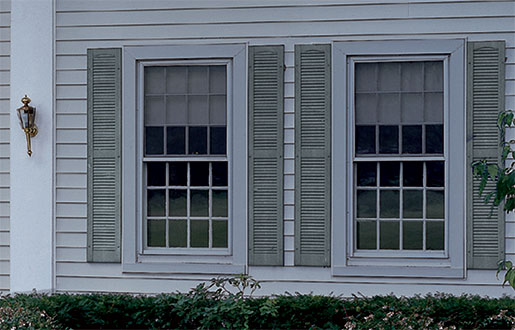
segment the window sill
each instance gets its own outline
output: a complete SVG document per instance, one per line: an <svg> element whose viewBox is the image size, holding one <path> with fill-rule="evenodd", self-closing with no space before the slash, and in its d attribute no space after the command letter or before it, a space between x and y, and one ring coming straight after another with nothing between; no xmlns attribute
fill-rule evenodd
<svg viewBox="0 0 515 330"><path fill-rule="evenodd" d="M121 270L125 273L153 273L158 274L158 273L181 274L200 274L223 275L240 274L245 273L246 269L245 265L224 264L216 263L160 263L154 262L156 263L124 263Z"/></svg>
<svg viewBox="0 0 515 330"><path fill-rule="evenodd" d="M464 269L460 268L443 267L411 266L334 266L332 269L332 275L336 277L341 276L366 277L391 277L414 278L457 278L461 279L465 278L465 274Z"/></svg>

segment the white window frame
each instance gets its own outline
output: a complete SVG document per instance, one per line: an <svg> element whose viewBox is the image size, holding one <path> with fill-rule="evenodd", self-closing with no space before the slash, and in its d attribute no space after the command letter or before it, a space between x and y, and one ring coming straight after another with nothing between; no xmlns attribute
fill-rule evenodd
<svg viewBox="0 0 515 330"><path fill-rule="evenodd" d="M333 43L333 55L332 152L332 243L332 272L334 276L360 276L381 277L394 276L398 277L461 278L465 277L466 171L466 142L465 81L465 40L445 39L447 40L397 40L338 42ZM411 59L424 60L444 60L444 155L446 164L445 187L445 253L423 252L392 253L387 251L367 252L353 251L353 223L354 181L353 177L354 157L354 85L353 61L379 61L389 60L407 61ZM423 160L423 158L411 157L405 160Z"/></svg>
<svg viewBox="0 0 515 330"><path fill-rule="evenodd" d="M226 148L226 155L212 155L192 156L187 154L183 155L144 156L144 138L138 138L137 165L153 161L162 161L167 163L183 161L188 163L200 161L208 162L217 161L226 161L228 165L228 174L232 171L231 153L232 149L231 123L232 103L228 101L232 99L232 80L227 78L226 89L226 139L227 143ZM138 248L138 253L142 261L153 255L231 255L232 251L231 228L232 218L232 203L229 197L228 202L228 248L169 248L147 247L146 244L148 222L144 208L141 214L143 220L139 225L139 231L143 234L138 236L139 241ZM232 77L232 61L227 59L224 60L213 59L209 60L192 60L188 61L180 60L158 61L138 61L138 77L144 77L144 71L145 67L156 66L175 66L179 65L188 66L195 66L224 65L226 68L226 77ZM144 78L138 79L138 109L144 109ZM140 204L145 203L146 197L146 184L143 178L145 175L143 166L137 170L138 172L138 183L144 192ZM144 111L138 111L137 133L139 137L144 137ZM231 196L232 188L231 176L228 175L228 196ZM169 202L165 199L167 206Z"/></svg>
<svg viewBox="0 0 515 330"><path fill-rule="evenodd" d="M246 184L231 185L232 182L247 183L247 168L246 164L247 152L247 113L246 109L247 97L247 44L205 44L191 45L141 46L126 46L123 50L122 164L122 267L124 272L152 273L232 274L246 272L247 240L247 217ZM208 249L181 249L181 251L170 249L144 249L144 241L143 188L143 103L141 95L143 84L143 70L145 65L173 65L178 63L182 65L213 64L226 63L228 68L227 75L228 86L227 93L227 152L228 170L228 209L230 221L228 231L229 248L217 251ZM200 159L210 160L212 157L194 157Z"/></svg>

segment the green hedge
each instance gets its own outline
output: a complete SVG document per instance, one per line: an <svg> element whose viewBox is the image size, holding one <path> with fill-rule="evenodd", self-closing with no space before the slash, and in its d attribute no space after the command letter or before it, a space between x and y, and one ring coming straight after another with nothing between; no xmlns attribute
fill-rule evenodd
<svg viewBox="0 0 515 330"><path fill-rule="evenodd" d="M163 294L155 296L139 296L116 294L102 294L74 295L70 294L48 295L35 294L0 297L0 329L57 329L61 328L86 329L110 329L114 328L137 329L176 328L220 328L353 329L369 328L376 329L425 329L482 328L515 329L515 300L511 298L488 299L477 296L455 296L440 294L407 298L391 296L359 297L348 298L297 294L255 298L246 296L246 287L240 290L225 289L228 279L209 285L201 285L186 294ZM32 320L30 324L21 322L23 318Z"/></svg>

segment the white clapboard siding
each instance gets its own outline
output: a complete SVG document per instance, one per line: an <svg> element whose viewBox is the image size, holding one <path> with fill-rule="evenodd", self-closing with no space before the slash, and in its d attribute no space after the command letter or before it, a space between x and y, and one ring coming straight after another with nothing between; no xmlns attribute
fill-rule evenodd
<svg viewBox="0 0 515 330"><path fill-rule="evenodd" d="M136 21L141 25L163 25L172 23L176 25L185 24L241 23L262 22L326 21L335 20L343 21L348 20L426 18L503 16L511 9L512 4L506 2L494 8L490 7L488 3L465 3L459 7L452 4L439 5L431 4L408 5L400 3L392 4L370 4L363 10L363 4L334 6L329 11L324 7L308 6L293 8L287 6L279 7L266 7L256 8L251 12L245 8L215 9L212 15L206 17L204 11L200 10L195 11L174 9L155 11L132 11L98 12L95 21L88 20L81 12L65 13L58 13L56 17L56 27L107 25L134 25Z"/></svg>
<svg viewBox="0 0 515 330"><path fill-rule="evenodd" d="M250 37L266 35L286 36L311 36L324 35L331 31L346 31L351 35L385 35L403 33L409 30L411 34L423 34L429 32L437 34L444 34L451 30L459 32L483 32L487 26L491 32L513 32L513 17L494 17L490 18L475 18L459 19L445 18L437 20L433 19L407 20L348 21L275 23L265 24L261 23L239 24L193 25L133 26L123 26L78 28L56 28L56 40L92 40L96 39L105 40L136 39L185 38L197 38L201 37L214 38L220 38L220 36L235 37L245 36ZM305 28L309 23L309 29Z"/></svg>
<svg viewBox="0 0 515 330"><path fill-rule="evenodd" d="M86 245L84 240L87 225L86 182L86 89L87 49L120 47L127 45L246 42L250 45L284 45L284 84L284 263L286 267L267 268L251 267L249 273L264 282L260 295L287 291L348 294L358 291L368 295L394 292L398 295L442 291L454 293L469 292L494 295L506 293L495 279L495 271L469 271L467 280L429 279L403 279L335 278L330 275L330 269L316 268L294 268L294 195L295 189L294 124L295 120L294 107L294 48L295 44L330 43L334 40L361 40L439 38L467 38L472 41L487 40L505 40L507 48L506 84L506 108L515 108L515 10L513 1L427 0L239 0L132 0L56 0L56 7L56 186L56 277L57 290L78 292L111 291L150 293L186 291L210 276L123 274L119 264L86 264ZM515 259L515 217L506 219L506 250L508 258Z"/></svg>
<svg viewBox="0 0 515 330"><path fill-rule="evenodd" d="M0 0L0 294L9 290L9 273L10 269L9 262L9 241L10 219L10 163L9 159L10 155L10 149L9 145L10 139L10 64L10 0Z"/></svg>

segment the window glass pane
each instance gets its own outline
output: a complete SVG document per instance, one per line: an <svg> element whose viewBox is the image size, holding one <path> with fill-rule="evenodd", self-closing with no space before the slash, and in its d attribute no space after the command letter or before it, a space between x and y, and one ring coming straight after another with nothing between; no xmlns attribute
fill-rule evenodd
<svg viewBox="0 0 515 330"><path fill-rule="evenodd" d="M209 163L205 162L191 162L190 165L190 185L193 186L208 186L209 184Z"/></svg>
<svg viewBox="0 0 515 330"><path fill-rule="evenodd" d="M379 126L379 153L399 153L399 147L398 143L399 141L398 134L399 134L398 130L398 126Z"/></svg>
<svg viewBox="0 0 515 330"><path fill-rule="evenodd" d="M165 81L165 71L164 67L152 66L148 66L144 68L144 85L145 95L152 94L163 94L165 90L164 91Z"/></svg>
<svg viewBox="0 0 515 330"><path fill-rule="evenodd" d="M402 93L401 96L401 107L402 117L401 119L403 123L411 123L409 124L418 123L422 123L424 120L424 100L423 93Z"/></svg>
<svg viewBox="0 0 515 330"><path fill-rule="evenodd" d="M169 247L187 247L187 220L170 220L169 223Z"/></svg>
<svg viewBox="0 0 515 330"><path fill-rule="evenodd" d="M400 93L380 93L378 103L379 122L383 124L399 124L401 115L400 98Z"/></svg>
<svg viewBox="0 0 515 330"><path fill-rule="evenodd" d="M378 63L355 63L355 75L356 91L377 91L377 69Z"/></svg>
<svg viewBox="0 0 515 330"><path fill-rule="evenodd" d="M422 153L422 125L408 125L402 127L402 153L407 154L418 154Z"/></svg>
<svg viewBox="0 0 515 330"><path fill-rule="evenodd" d="M147 185L150 186L165 186L166 184L166 164L164 163L147 163Z"/></svg>
<svg viewBox="0 0 515 330"><path fill-rule="evenodd" d="M427 186L430 187L443 187L444 185L445 170L444 169L444 162L428 162L426 163L427 173Z"/></svg>
<svg viewBox="0 0 515 330"><path fill-rule="evenodd" d="M147 216L165 216L165 190L147 190Z"/></svg>
<svg viewBox="0 0 515 330"><path fill-rule="evenodd" d="M423 190L403 190L403 218L423 218Z"/></svg>
<svg viewBox="0 0 515 330"><path fill-rule="evenodd" d="M380 249L390 249L399 250L399 230L400 226L398 221L380 221Z"/></svg>
<svg viewBox="0 0 515 330"><path fill-rule="evenodd" d="M426 250L444 250L444 221L427 221L426 224Z"/></svg>
<svg viewBox="0 0 515 330"><path fill-rule="evenodd" d="M166 247L166 239L165 220L149 220L147 223L147 247Z"/></svg>
<svg viewBox="0 0 515 330"><path fill-rule="evenodd" d="M212 216L215 217L227 217L228 215L228 196L227 191L221 190L213 190L212 193L213 200L212 201Z"/></svg>
<svg viewBox="0 0 515 330"><path fill-rule="evenodd" d="M358 93L355 95L356 109L356 124L373 124L377 122L377 107L378 97L376 93Z"/></svg>
<svg viewBox="0 0 515 330"><path fill-rule="evenodd" d="M183 125L183 126L187 124L187 103L185 95L170 95L166 97L167 102L166 111L166 116L167 124L174 125Z"/></svg>
<svg viewBox="0 0 515 330"><path fill-rule="evenodd" d="M380 193L380 218L399 218L399 190L381 190Z"/></svg>
<svg viewBox="0 0 515 330"><path fill-rule="evenodd" d="M375 126L356 126L356 154L371 154L375 153L376 144L375 133Z"/></svg>
<svg viewBox="0 0 515 330"><path fill-rule="evenodd" d="M219 155L220 154L226 154L226 128L224 127L210 127L210 153Z"/></svg>
<svg viewBox="0 0 515 330"><path fill-rule="evenodd" d="M427 206L426 213L427 211L426 217L433 219L444 219L444 191L437 191L429 190L425 193L427 194L426 208Z"/></svg>
<svg viewBox="0 0 515 330"><path fill-rule="evenodd" d="M210 93L222 94L226 94L226 65L214 65L209 67L209 73L210 83L209 81L210 89Z"/></svg>
<svg viewBox="0 0 515 330"><path fill-rule="evenodd" d="M191 233L190 242L190 246L193 247L205 247L205 248L209 247L209 221L205 220L192 220L190 227L190 235Z"/></svg>
<svg viewBox="0 0 515 330"><path fill-rule="evenodd" d="M164 96L146 96L145 101L144 118L145 126L158 125L163 125L165 120Z"/></svg>
<svg viewBox="0 0 515 330"><path fill-rule="evenodd" d="M212 185L215 186L227 186L228 184L228 180L227 173L228 171L227 166L227 162L212 162Z"/></svg>
<svg viewBox="0 0 515 330"><path fill-rule="evenodd" d="M403 162L403 185L409 187L423 187L423 162Z"/></svg>
<svg viewBox="0 0 515 330"><path fill-rule="evenodd" d="M439 123L443 123L443 92L438 92L436 93L424 93L424 107L425 121L430 122Z"/></svg>
<svg viewBox="0 0 515 330"><path fill-rule="evenodd" d="M425 82L425 90L439 91L443 91L443 61L429 61L425 63L425 76L424 74Z"/></svg>
<svg viewBox="0 0 515 330"><path fill-rule="evenodd" d="M213 220L212 223L212 242L213 248L227 248L228 246L228 228L227 221L223 220Z"/></svg>
<svg viewBox="0 0 515 330"><path fill-rule="evenodd" d="M399 186L400 166L400 162L380 162L380 186Z"/></svg>
<svg viewBox="0 0 515 330"><path fill-rule="evenodd" d="M377 196L376 194L376 190L357 190L357 218L376 218L376 200Z"/></svg>
<svg viewBox="0 0 515 330"><path fill-rule="evenodd" d="M187 94L187 66L170 66L166 68L166 79L167 93L172 94Z"/></svg>
<svg viewBox="0 0 515 330"><path fill-rule="evenodd" d="M172 162L174 163L169 163L169 185L172 186L186 186L187 184L187 163L185 162Z"/></svg>
<svg viewBox="0 0 515 330"><path fill-rule="evenodd" d="M209 98L209 106L210 110L209 119L210 124L219 125L226 125L226 95L211 95Z"/></svg>
<svg viewBox="0 0 515 330"><path fill-rule="evenodd" d="M419 221L403 221L403 249L408 250L423 250L423 222Z"/></svg>
<svg viewBox="0 0 515 330"><path fill-rule="evenodd" d="M383 62L378 64L379 73L378 78L378 90L383 91L400 91L400 63L390 62Z"/></svg>
<svg viewBox="0 0 515 330"><path fill-rule="evenodd" d="M205 95L190 95L188 98L188 123L194 125L206 125L209 123L208 102L208 97Z"/></svg>
<svg viewBox="0 0 515 330"><path fill-rule="evenodd" d="M443 153L443 125L426 125L426 153L441 154Z"/></svg>
<svg viewBox="0 0 515 330"><path fill-rule="evenodd" d="M188 68L189 78L188 82L189 88L189 94L206 94L209 92L208 85L208 66L190 66Z"/></svg>
<svg viewBox="0 0 515 330"><path fill-rule="evenodd" d="M189 154L207 154L207 127L189 127L189 137L188 135L189 141Z"/></svg>
<svg viewBox="0 0 515 330"><path fill-rule="evenodd" d="M373 162L365 162L361 163L356 163L357 169L357 186L376 186L377 182L376 179L377 173L377 163Z"/></svg>
<svg viewBox="0 0 515 330"><path fill-rule="evenodd" d="M208 191L206 190L191 190L190 192L191 196L190 209L190 215L193 216L203 216L207 217L208 215Z"/></svg>
<svg viewBox="0 0 515 330"><path fill-rule="evenodd" d="M377 231L376 221L357 221L357 249L376 249Z"/></svg>
<svg viewBox="0 0 515 330"><path fill-rule="evenodd" d="M174 189L169 191L169 216L187 216L187 190L178 190Z"/></svg>
<svg viewBox="0 0 515 330"><path fill-rule="evenodd" d="M401 64L401 71L402 71L401 75L402 79L401 78L402 91L422 91L424 87L424 77L423 70L424 66L423 62L405 62Z"/></svg>
<svg viewBox="0 0 515 330"><path fill-rule="evenodd" d="M163 127L145 127L145 155L154 155L163 154L164 146L164 132Z"/></svg>
<svg viewBox="0 0 515 330"><path fill-rule="evenodd" d="M186 145L185 136L185 127L167 127L167 154L174 155L181 155L185 154L185 143Z"/></svg>

